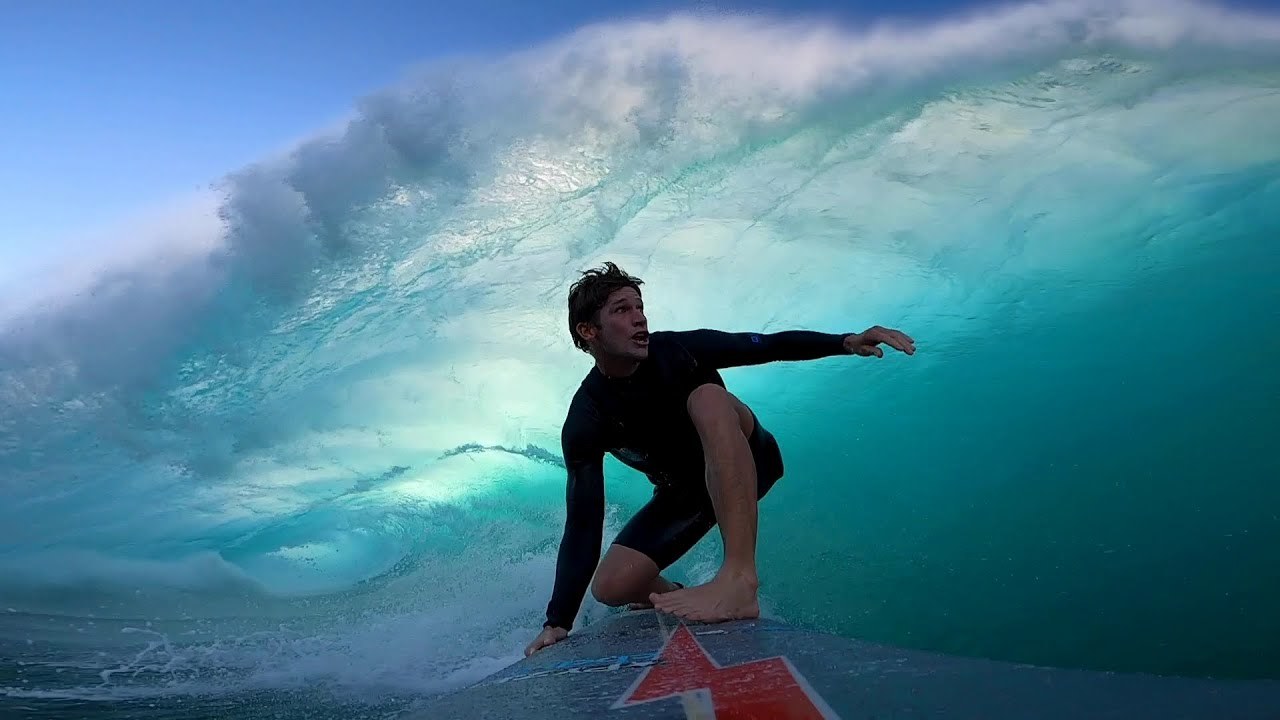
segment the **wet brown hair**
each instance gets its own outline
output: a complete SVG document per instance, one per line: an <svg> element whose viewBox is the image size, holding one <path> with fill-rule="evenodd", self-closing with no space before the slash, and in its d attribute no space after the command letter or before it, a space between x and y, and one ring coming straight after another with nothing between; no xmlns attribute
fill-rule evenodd
<svg viewBox="0 0 1280 720"><path fill-rule="evenodd" d="M575 345L585 352L590 352L587 343L577 334L576 327L581 322L598 322L598 314L611 294L617 290L629 287L639 293L643 281L619 269L617 265L611 262L605 262L601 267L582 271L582 276L570 288L568 296L568 313L569 329Z"/></svg>

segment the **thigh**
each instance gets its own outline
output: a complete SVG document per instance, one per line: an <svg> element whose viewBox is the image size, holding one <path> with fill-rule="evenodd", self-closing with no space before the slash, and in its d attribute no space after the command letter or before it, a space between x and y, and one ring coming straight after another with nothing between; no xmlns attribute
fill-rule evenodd
<svg viewBox="0 0 1280 720"><path fill-rule="evenodd" d="M704 470L700 465L683 473L669 485L659 487L650 501L627 523L614 540L614 544L640 552L653 561L660 571L674 563L702 539L716 524L714 508L707 491ZM748 443L755 463L757 478L757 500L762 499L783 475L784 467L780 448L774 436L762 426L753 412L741 404L747 415L742 424L749 425Z"/></svg>
<svg viewBox="0 0 1280 720"><path fill-rule="evenodd" d="M784 471L780 447L772 433L762 426L754 411L735 395L723 387L708 383L695 390L698 395L690 395L690 414L697 412L711 412L716 403L722 403L736 415L737 424L745 436L756 467L758 497L763 497L782 476ZM699 462L705 462L705 453L699 451ZM700 436L705 432L699 427Z"/></svg>
<svg viewBox="0 0 1280 720"><path fill-rule="evenodd" d="M702 539L715 524L714 512L704 490L700 493L695 489L659 488L651 499L623 528L614 540L614 544L634 550L647 556L662 570L674 563Z"/></svg>
<svg viewBox="0 0 1280 720"><path fill-rule="evenodd" d="M757 475L757 497L762 499L783 475L785 471L781 450L776 439L759 421L752 412L753 427L747 439L755 464Z"/></svg>

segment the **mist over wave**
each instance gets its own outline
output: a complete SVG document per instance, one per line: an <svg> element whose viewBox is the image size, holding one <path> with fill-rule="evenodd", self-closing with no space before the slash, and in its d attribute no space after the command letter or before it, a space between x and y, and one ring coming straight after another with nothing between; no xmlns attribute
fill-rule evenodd
<svg viewBox="0 0 1280 720"><path fill-rule="evenodd" d="M725 375L782 440L791 470L761 522L767 605L785 618L859 636L1012 659L1166 671L1280 674L1276 621L1264 612L1280 589L1255 577L1280 531L1270 484L1280 467L1262 444L1277 424L1278 383L1262 362L1278 349L1275 239L1280 233L1280 62L1280 19L1185 2L1038 2L924 25L851 28L793 18L684 17L596 26L518 54L426 66L395 86L360 99L348 126L234 174L122 258L75 262L75 273L36 284L0 311L0 603L11 610L0 639L107 618L169 624L141 662L156 694L324 682L363 691L448 689L512 660L542 619L564 512L559 423L589 360L570 345L563 296L580 269L610 258L643 278L653 327L852 331L877 323L905 328L921 345L916 359L761 367ZM1145 603L1148 616L1197 624L1171 650L1159 627L1130 632L1124 649L1100 658L1086 647ZM119 698L122 649L89 662L96 679L42 685L38 692ZM610 463L610 535L645 498L645 481ZM1110 607L1082 573L1123 585L1133 567L1148 567L1147 585L1128 609ZM56 631L50 663L107 640ZM1262 667L1221 659L1252 626ZM704 577L718 558L714 536L678 569ZM1243 336L1246 346L1218 355L1208 345ZM135 648L139 634L111 634L111 647ZM206 623L195 639L178 639L194 618ZM1150 602L1177 586L1184 600Z"/></svg>

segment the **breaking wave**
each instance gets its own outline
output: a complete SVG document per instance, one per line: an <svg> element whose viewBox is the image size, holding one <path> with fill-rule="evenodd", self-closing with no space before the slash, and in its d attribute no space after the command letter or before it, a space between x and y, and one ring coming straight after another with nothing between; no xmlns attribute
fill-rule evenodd
<svg viewBox="0 0 1280 720"><path fill-rule="evenodd" d="M1276 456L1264 446L1277 424L1277 238L1280 232L1280 61L1280 20L1190 2L1039 2L925 24L845 27L802 19L688 15L594 26L525 52L422 67L398 85L361 98L345 126L231 175L188 209L141 231L126 253L79 260L0 301L0 595L0 641L52 637L31 668L75 660L86 674L7 684L10 697L121 698L324 684L368 694L446 690L510 662L541 624L564 512L558 426L586 364L563 327L564 292L579 270L609 258L644 278L653 327L852 331L877 323L905 328L921 347L915 358L773 366L725 373L781 440L791 473L764 509L761 553L770 612L827 630L934 649L1057 664L1211 674L1280 675L1275 607L1280 595L1267 555L1279 537ZM610 463L610 533L645 499L645 481ZM695 579L716 567L714 535L677 568Z"/></svg>

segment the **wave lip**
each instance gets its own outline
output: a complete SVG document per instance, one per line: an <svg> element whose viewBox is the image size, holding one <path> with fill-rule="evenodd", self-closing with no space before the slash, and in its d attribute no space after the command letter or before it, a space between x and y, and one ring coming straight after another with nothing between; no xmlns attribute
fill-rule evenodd
<svg viewBox="0 0 1280 720"><path fill-rule="evenodd" d="M379 202L405 202L421 192L446 192L478 171L492 171L493 156L522 143L608 129L625 139L670 140L670 136L640 133L652 122L697 138L697 114L715 108L733 119L777 120L837 87L844 91L941 73L953 79L982 72L970 63L1045 63L1079 52L1217 50L1228 54L1194 57L1199 64L1238 63L1247 55L1273 61L1280 52L1280 16L1185 0L1050 0L983 10L926 22L881 21L861 28L795 17L676 14L660 21L600 23L533 49L486 59L427 66L400 84L363 98L346 124L226 177L217 193L204 193L182 209L139 222L153 239L130 242L129 252L99 260L111 277L128 284L131 273L172 274L185 264L182 252L168 252L171 262L156 264L156 254L185 247L220 262L192 261L223 281L228 260L268 286L286 287L288 278L352 241L343 231L352 214ZM95 292L85 259L65 267L75 274L63 280L74 295Z"/></svg>

